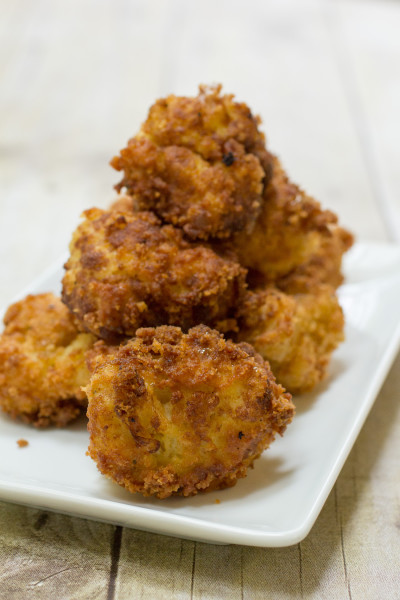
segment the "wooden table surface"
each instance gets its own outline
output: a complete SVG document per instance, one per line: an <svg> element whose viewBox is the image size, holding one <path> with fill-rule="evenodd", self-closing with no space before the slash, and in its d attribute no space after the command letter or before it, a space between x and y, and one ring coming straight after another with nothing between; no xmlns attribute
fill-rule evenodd
<svg viewBox="0 0 400 600"><path fill-rule="evenodd" d="M95 205L106 206L113 197L112 185L119 179L107 163L137 129L153 99L168 93L195 95L198 83L223 82L225 91L234 93L262 115L270 147L279 154L293 179L340 215L342 221L362 240L400 240L399 108L400 104L400 3L395 1L285 0L264 1L210 0L194 3L181 0L68 0L17 0L1 3L0 36L0 255L1 273L0 302L2 306L64 252L82 209ZM10 599L208 599L315 598L364 600L400 598L400 359L397 359L335 486L309 536L297 546L279 549L218 546L170 538L0 502L0 597Z"/></svg>

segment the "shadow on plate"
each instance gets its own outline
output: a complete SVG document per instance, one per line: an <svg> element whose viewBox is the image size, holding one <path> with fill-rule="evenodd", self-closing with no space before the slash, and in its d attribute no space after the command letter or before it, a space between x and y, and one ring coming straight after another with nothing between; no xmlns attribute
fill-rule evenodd
<svg viewBox="0 0 400 600"><path fill-rule="evenodd" d="M156 498L143 497L139 494L132 494L117 484L99 475L99 496L107 500L132 504L136 506L151 507L168 510L186 506L197 507L215 506L220 500L220 504L240 501L255 494L270 492L272 487L284 485L284 480L292 475L292 469L285 469L283 460L277 456L269 458L266 452L256 461L253 469L249 469L247 476L238 480L236 486L210 492L201 492L195 496L187 497L175 496L161 500Z"/></svg>

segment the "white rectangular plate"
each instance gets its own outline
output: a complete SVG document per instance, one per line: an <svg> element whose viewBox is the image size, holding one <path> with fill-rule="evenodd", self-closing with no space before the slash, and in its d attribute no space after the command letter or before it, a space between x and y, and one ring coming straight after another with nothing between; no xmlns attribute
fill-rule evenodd
<svg viewBox="0 0 400 600"><path fill-rule="evenodd" d="M40 431L13 421L4 415L0 415L0 499L165 534L217 543L230 543L269 547L288 546L301 541L311 529L347 457L398 350L400 339L400 246L385 244L357 244L346 257L345 270L348 282L338 291L346 317L346 340L333 357L329 377L314 393L297 399L297 415L283 437L276 440L270 449L257 461L253 470L233 488L185 499L175 498L160 501L133 495L102 477L91 459L85 455L88 443L85 418L63 430L52 429ZM59 292L62 269L59 264L23 293ZM27 439L30 446L20 449L16 443L19 438Z"/></svg>

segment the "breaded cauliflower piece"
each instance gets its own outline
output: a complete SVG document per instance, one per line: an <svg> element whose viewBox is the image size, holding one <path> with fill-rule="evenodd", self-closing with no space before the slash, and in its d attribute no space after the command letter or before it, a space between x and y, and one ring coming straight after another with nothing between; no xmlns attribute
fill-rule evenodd
<svg viewBox="0 0 400 600"><path fill-rule="evenodd" d="M293 394L309 391L325 377L332 352L344 338L344 317L333 288L328 285L321 285L313 288L313 292L293 295L289 295L275 288L268 288L256 291L248 292L240 311L238 339L252 344L265 360L268 360L277 379Z"/></svg>
<svg viewBox="0 0 400 600"><path fill-rule="evenodd" d="M322 283L328 284L335 288L343 283L342 264L343 255L347 252L354 242L353 234L341 227L335 227L326 235L322 236L318 250L310 258L307 262L302 264L286 275L277 280L276 284L279 289L291 294L311 292Z"/></svg>
<svg viewBox="0 0 400 600"><path fill-rule="evenodd" d="M132 197L126 194L118 194L116 198L112 202L107 210L112 211L123 213L128 213L137 212L139 209L133 201Z"/></svg>
<svg viewBox="0 0 400 600"><path fill-rule="evenodd" d="M102 473L130 491L165 498L172 495L191 496L202 490L212 490L234 485L239 477L244 477L249 466L273 440L276 433L282 434L294 415L294 408L289 395L276 382L268 366L249 345L225 341L222 335L201 324L184 335L180 328L167 326L137 330L136 338L111 353L99 354L96 368L86 389L89 401L88 413L90 438L89 453Z"/></svg>
<svg viewBox="0 0 400 600"><path fill-rule="evenodd" d="M85 360L85 353L93 345L95 338L91 334L79 333L75 327L73 317L60 299L49 293L34 296L30 295L9 307L4 318L5 329L0 338L0 407L13 418L18 418L37 427L55 426L62 427L78 416L87 403L85 394L80 388L88 383L89 375Z"/></svg>
<svg viewBox="0 0 400 600"><path fill-rule="evenodd" d="M271 176L271 156L266 149L264 136L259 130L260 119L253 116L247 105L233 101L233 95L220 95L221 86L210 87L200 86L200 94L195 98L170 96L159 100L150 108L149 114L139 133L128 142L128 146L112 159L111 165L119 171L124 171L124 176L117 189L126 188L128 194L134 197L141 210L151 210L167 222L182 228L189 238L206 240L211 237L226 238L234 232L242 230L250 232L261 210L264 184Z"/></svg>
<svg viewBox="0 0 400 600"><path fill-rule="evenodd" d="M260 215L251 233L241 232L237 234L227 242L226 247L237 254L239 262L245 267L254 270L264 278L266 282L273 282L309 261L321 252L321 247L331 238L336 227L337 217L330 211L322 210L320 204L302 191L299 187L290 181L277 158L275 156L272 179L264 190L265 201Z"/></svg>
<svg viewBox="0 0 400 600"><path fill-rule="evenodd" d="M71 255L66 265L66 271L63 282L63 300L79 320L83 328L111 342L134 335L139 327L166 324L178 325L185 329L200 323L212 324L223 329L233 326L233 313L244 294L246 271L236 262L217 256L211 249L187 242L180 231L171 226L162 226L153 214L145 212L132 213L92 209L84 213L85 221L76 229L70 247Z"/></svg>

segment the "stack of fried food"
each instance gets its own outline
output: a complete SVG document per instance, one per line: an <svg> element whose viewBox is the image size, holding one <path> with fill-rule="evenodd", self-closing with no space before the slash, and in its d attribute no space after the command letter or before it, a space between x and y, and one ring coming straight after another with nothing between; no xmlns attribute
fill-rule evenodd
<svg viewBox="0 0 400 600"><path fill-rule="evenodd" d="M222 95L220 87L201 87L197 98L169 96L154 103L139 132L110 164L124 175L117 187L120 194L109 210L89 209L73 235L63 283L62 300L50 294L30 296L7 309L0 345L0 403L4 411L36 426L63 425L76 416L89 399L90 454L102 472L131 491L164 498L172 494L191 495L200 491L232 486L278 434L282 434L295 413L290 394L309 391L325 377L332 352L343 339L344 318L334 290L342 281L341 258L352 243L352 235L337 224L337 217L291 182L276 157L267 150L259 119L231 95Z"/></svg>

